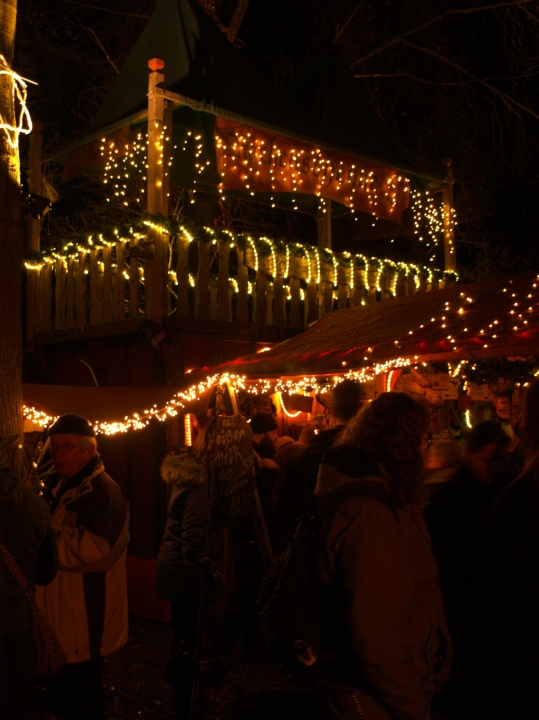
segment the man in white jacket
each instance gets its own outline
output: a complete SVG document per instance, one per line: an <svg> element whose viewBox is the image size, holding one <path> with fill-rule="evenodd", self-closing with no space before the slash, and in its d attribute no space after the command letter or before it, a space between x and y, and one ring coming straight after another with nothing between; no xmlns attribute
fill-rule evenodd
<svg viewBox="0 0 539 720"><path fill-rule="evenodd" d="M128 505L119 486L105 473L102 461L98 454L94 430L88 420L77 415L69 414L60 417L49 430L54 465L59 477L57 482L45 492L54 524L58 531L59 572L52 584L38 590L37 599L59 639L68 659L68 664L57 673L51 684L51 709L60 720L105 720L104 696L102 682L103 658L125 645L128 634L128 615L125 565L129 535Z"/></svg>

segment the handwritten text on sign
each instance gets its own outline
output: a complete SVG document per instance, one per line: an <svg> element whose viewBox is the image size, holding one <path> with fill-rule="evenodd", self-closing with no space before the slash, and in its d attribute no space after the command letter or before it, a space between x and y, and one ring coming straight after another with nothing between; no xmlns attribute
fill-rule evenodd
<svg viewBox="0 0 539 720"><path fill-rule="evenodd" d="M400 223L402 211L409 206L409 182L404 174L392 169L340 153L319 148L313 145L276 135L217 116L215 131L217 166L222 179L222 189L227 190L246 190L253 192L298 193L316 195L339 202L355 210L359 210L384 219Z"/></svg>
<svg viewBox="0 0 539 720"><path fill-rule="evenodd" d="M214 471L214 507L219 517L224 521L236 519L243 515L250 506L254 487L254 458L252 444L252 432L250 426L241 415L228 417L217 416L213 419L206 432L210 474Z"/></svg>

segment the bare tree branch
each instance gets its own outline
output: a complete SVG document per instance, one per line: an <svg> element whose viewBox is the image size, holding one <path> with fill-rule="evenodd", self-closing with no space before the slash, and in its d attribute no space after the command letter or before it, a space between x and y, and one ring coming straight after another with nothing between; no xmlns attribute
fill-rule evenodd
<svg viewBox="0 0 539 720"><path fill-rule="evenodd" d="M455 62L435 51L421 46L416 45L401 38L400 43L419 51L428 54L453 67L469 77L473 81L485 87L509 104L517 107L539 120L539 114L506 93L500 90L486 81L481 79Z"/></svg>
<svg viewBox="0 0 539 720"><path fill-rule="evenodd" d="M512 0L509 2L502 2L473 8L461 9L450 9L443 12L431 19L402 34L391 39L350 64L350 69L397 43L403 41L403 39L414 33L418 32L448 16L460 14L468 14L505 7L523 5L533 0Z"/></svg>
<svg viewBox="0 0 539 720"><path fill-rule="evenodd" d="M109 8L91 5L79 2L76 0L63 0L65 2L81 7L98 10L114 14L119 15L149 19L151 16L115 10Z"/></svg>
<svg viewBox="0 0 539 720"><path fill-rule="evenodd" d="M234 42L235 39L244 17L250 0L236 0L235 9L228 27L228 36L230 41Z"/></svg>
<svg viewBox="0 0 539 720"><path fill-rule="evenodd" d="M534 15L526 8L522 7L521 9L532 19L537 23L539 23L539 18Z"/></svg>
<svg viewBox="0 0 539 720"><path fill-rule="evenodd" d="M405 72L400 72L398 73L383 73L361 74L355 74L353 78L384 78L407 77L416 81L439 86L447 86L464 85L467 83L459 82L447 82L435 81L424 78Z"/></svg>
<svg viewBox="0 0 539 720"><path fill-rule="evenodd" d="M335 36L334 42L337 42L339 38L348 25L351 21L360 7L364 4L365 0L360 0L360 2L356 5L354 9Z"/></svg>
<svg viewBox="0 0 539 720"><path fill-rule="evenodd" d="M101 49L105 55L107 59L117 74L120 72L118 68L110 56L93 29L85 26L82 27L86 27L85 28Z"/></svg>

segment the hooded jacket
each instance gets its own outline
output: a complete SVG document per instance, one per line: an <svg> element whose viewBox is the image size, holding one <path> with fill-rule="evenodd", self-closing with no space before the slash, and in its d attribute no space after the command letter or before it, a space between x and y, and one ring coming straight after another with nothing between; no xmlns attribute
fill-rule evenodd
<svg viewBox="0 0 539 720"><path fill-rule="evenodd" d="M156 565L156 591L159 596L172 602L176 602L187 593L194 593L198 591L200 578L199 563L205 556L206 532L209 500L208 495L207 470L193 455L186 453L167 455L161 466L161 475L163 480L172 486L167 515L167 522ZM221 550L221 538L219 533L213 528L210 533L209 557L213 560L217 559Z"/></svg>
<svg viewBox="0 0 539 720"><path fill-rule="evenodd" d="M20 493L19 480L6 469L0 468L0 539L14 557L30 586L45 585L53 580L58 568L58 554L56 542L56 534L52 526L46 503L29 489L24 489ZM32 611L26 595L23 591L0 555L0 635L15 634L32 628Z"/></svg>
<svg viewBox="0 0 539 720"><path fill-rule="evenodd" d="M129 539L129 519L128 506L121 489L105 472L100 456L96 454L82 470L62 485L58 483L48 494L53 522L58 531L59 571L53 582L45 588L37 588L36 599L59 638L70 663L86 661L111 654L123 646L128 639L128 617L126 575L126 558Z"/></svg>
<svg viewBox="0 0 539 720"><path fill-rule="evenodd" d="M419 720L428 716L430 695L444 683L449 673L450 644L439 585L438 571L431 549L430 540L419 509L413 505L391 507L373 498L352 497L345 500L335 513L320 553L319 577L326 596L330 598L330 637L334 638L332 671L326 680L340 687L358 688L371 697L392 718L399 720ZM359 478L378 483L391 494L390 484L379 467L367 464L355 448L339 447L327 449L322 459L315 494L322 504L327 493Z"/></svg>

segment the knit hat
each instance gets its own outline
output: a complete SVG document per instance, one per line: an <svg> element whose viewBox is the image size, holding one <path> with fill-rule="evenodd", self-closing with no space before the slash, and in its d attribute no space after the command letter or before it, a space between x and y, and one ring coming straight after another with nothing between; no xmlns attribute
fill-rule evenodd
<svg viewBox="0 0 539 720"><path fill-rule="evenodd" d="M95 437L95 432L89 420L81 416L72 413L60 416L56 421L49 429L49 436L60 434L74 434L84 436Z"/></svg>
<svg viewBox="0 0 539 720"><path fill-rule="evenodd" d="M278 425L273 416L266 413L258 413L251 419L251 428L254 435L268 433L277 429Z"/></svg>

